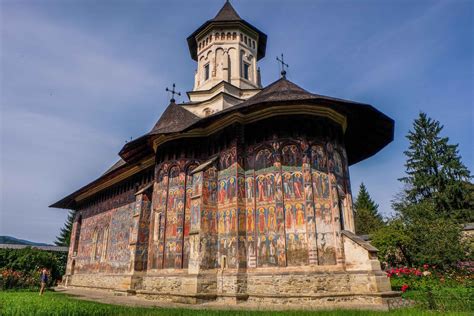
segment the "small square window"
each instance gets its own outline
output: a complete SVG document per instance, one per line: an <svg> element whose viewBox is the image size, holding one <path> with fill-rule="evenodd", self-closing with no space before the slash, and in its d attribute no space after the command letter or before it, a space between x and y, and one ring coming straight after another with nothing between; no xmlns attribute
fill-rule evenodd
<svg viewBox="0 0 474 316"><path fill-rule="evenodd" d="M209 64L208 64L204 66L204 80L208 80L209 78Z"/></svg>
<svg viewBox="0 0 474 316"><path fill-rule="evenodd" d="M250 65L246 63L244 63L243 68L243 77L248 80L249 78L249 69Z"/></svg>

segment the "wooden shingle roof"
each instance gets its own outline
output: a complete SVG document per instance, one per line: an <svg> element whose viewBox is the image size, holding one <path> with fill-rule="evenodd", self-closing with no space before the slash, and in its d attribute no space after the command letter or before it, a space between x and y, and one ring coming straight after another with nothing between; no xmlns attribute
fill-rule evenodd
<svg viewBox="0 0 474 316"><path fill-rule="evenodd" d="M168 106L160 118L151 131L150 134L157 134L179 132L198 121L200 118L180 105L175 104L177 103L171 102Z"/></svg>
<svg viewBox="0 0 474 316"><path fill-rule="evenodd" d="M207 21L203 24L187 38L188 45L189 49L192 59L197 61L197 45L196 36L208 27L213 25L217 25L221 27L228 24L233 26L237 23L246 27L258 34L257 53L257 60L259 60L265 56L267 39L267 35L251 24L241 18L233 7L227 0L223 7L222 7L214 18Z"/></svg>

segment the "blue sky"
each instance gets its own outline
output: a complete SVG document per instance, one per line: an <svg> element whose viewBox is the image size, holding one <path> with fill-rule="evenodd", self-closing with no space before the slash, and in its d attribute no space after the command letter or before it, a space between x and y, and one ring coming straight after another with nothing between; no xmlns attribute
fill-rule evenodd
<svg viewBox="0 0 474 316"><path fill-rule="evenodd" d="M175 82L181 92L192 90L195 65L189 55L185 38L205 21L217 13L225 1L143 1L1 0L1 82L0 99L1 103L0 234L44 242L52 242L66 219L67 211L47 208L50 204L96 178L114 162L126 139L138 137L150 130L169 102L164 88ZM474 45L474 1L381 1L373 0L277 1L233 0L233 5L241 16L268 35L267 57L260 61L263 85L278 80L279 70L275 57L283 52L289 65L288 78L311 92L372 104L396 121L395 140L376 156L350 167L354 196L362 180L385 216L391 213L390 201L401 187L397 179L404 174L404 151L407 147L406 134L420 110L445 124L444 134L454 143L458 143L463 162L473 171Z"/></svg>

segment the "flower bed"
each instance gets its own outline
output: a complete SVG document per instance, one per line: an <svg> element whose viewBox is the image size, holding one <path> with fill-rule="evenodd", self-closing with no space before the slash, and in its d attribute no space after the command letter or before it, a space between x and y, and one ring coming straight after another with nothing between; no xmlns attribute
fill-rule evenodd
<svg viewBox="0 0 474 316"><path fill-rule="evenodd" d="M443 270L439 270L434 266L425 265L420 268L401 267L388 269L386 272L391 282L392 288L402 292L402 298L414 300L417 304L424 309L438 310L443 311L474 311L474 276L470 270L458 268L447 271Z"/></svg>

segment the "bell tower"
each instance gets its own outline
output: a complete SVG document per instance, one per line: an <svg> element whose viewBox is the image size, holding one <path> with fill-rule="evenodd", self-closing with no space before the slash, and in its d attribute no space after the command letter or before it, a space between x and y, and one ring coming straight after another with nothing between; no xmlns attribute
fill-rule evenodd
<svg viewBox="0 0 474 316"><path fill-rule="evenodd" d="M188 105L184 107L199 116L206 116L242 102L257 93L261 88L260 72L257 63L265 54L267 36L252 25L241 18L230 3L228 0L213 19L207 21L192 34L187 39L191 56L197 63L197 69L195 73L195 80L193 90L187 93L191 102L208 103L203 106Z"/></svg>

